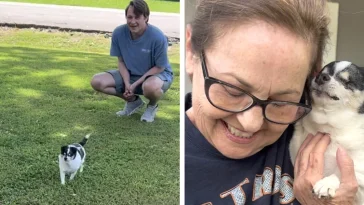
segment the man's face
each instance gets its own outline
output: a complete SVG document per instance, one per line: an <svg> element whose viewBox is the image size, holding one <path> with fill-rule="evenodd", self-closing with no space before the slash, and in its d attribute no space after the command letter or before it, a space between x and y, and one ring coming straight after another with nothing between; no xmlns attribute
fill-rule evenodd
<svg viewBox="0 0 364 205"><path fill-rule="evenodd" d="M127 11L127 17L126 15L127 20L127 24L133 36L138 36L142 35L145 30L147 26L147 22L148 18L146 18L142 15L138 16L135 15L133 6L130 6Z"/></svg>

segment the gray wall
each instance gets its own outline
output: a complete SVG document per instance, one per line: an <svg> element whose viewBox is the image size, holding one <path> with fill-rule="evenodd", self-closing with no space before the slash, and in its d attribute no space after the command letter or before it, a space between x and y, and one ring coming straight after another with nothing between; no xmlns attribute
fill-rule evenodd
<svg viewBox="0 0 364 205"><path fill-rule="evenodd" d="M351 61L356 64L364 67L364 0L333 0L331 1L339 3L339 15L338 26L336 58L338 60L346 60Z"/></svg>
<svg viewBox="0 0 364 205"><path fill-rule="evenodd" d="M196 0L185 0L185 20L186 24L191 22L190 21L193 19L195 8L195 4ZM185 93L187 93L191 91L191 84L189 78L185 72ZM180 44L184 46L185 44L184 42Z"/></svg>
<svg viewBox="0 0 364 205"><path fill-rule="evenodd" d="M193 19L195 8L195 4L196 0L185 0L185 22L188 23Z"/></svg>

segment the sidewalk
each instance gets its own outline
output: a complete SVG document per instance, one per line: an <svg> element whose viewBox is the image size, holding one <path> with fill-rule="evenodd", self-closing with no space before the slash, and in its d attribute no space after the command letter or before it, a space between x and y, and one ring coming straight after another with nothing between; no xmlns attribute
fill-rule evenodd
<svg viewBox="0 0 364 205"><path fill-rule="evenodd" d="M91 8L87 7L50 5L40 4L21 3L9 2L0 2L0 24L31 24L35 25L57 27L69 29L94 30L96 31L111 32L119 25L126 23L125 16L125 11L120 9ZM157 12L151 12L149 23L158 27L164 32L167 37L180 38L180 15L178 14L163 13Z"/></svg>

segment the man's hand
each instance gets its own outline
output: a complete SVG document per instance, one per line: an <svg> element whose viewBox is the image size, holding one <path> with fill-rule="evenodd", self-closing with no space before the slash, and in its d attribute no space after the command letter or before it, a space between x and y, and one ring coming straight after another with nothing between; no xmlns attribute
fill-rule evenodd
<svg viewBox="0 0 364 205"><path fill-rule="evenodd" d="M353 161L342 148L339 148L337 152L337 163L339 167L341 175L341 180L339 188L337 189L334 197L329 199L324 197L320 199L312 193L313 187L316 183L323 178L324 162L324 154L330 142L330 138L328 134L318 133L315 136L310 134L302 144L298 152L295 164L294 171L295 180L294 181L294 192L295 196L300 203L304 205L323 205L327 204L334 205L350 205L354 204L355 199L358 189L358 185L355 174Z"/></svg>
<svg viewBox="0 0 364 205"><path fill-rule="evenodd" d="M134 95L134 90L132 89L132 85L129 83L125 83L125 90L123 94L123 95L127 100L132 98Z"/></svg>
<svg viewBox="0 0 364 205"><path fill-rule="evenodd" d="M131 98L136 94L134 94L136 87L139 85L139 81L137 81L132 84L128 83L130 84L125 85L125 90L124 94L123 94L125 98Z"/></svg>

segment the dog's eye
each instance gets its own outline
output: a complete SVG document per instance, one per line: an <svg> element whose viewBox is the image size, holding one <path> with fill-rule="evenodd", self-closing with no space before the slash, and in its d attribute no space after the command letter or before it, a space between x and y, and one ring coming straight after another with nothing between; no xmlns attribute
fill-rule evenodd
<svg viewBox="0 0 364 205"><path fill-rule="evenodd" d="M347 88L351 90L354 90L355 88L355 84L351 81L347 81L344 83Z"/></svg>
<svg viewBox="0 0 364 205"><path fill-rule="evenodd" d="M344 83L348 86L355 86L355 84L351 81L347 81Z"/></svg>
<svg viewBox="0 0 364 205"><path fill-rule="evenodd" d="M355 84L351 81L349 80L351 79L346 79L340 78L340 79L343 83L344 84L347 86L355 86Z"/></svg>

